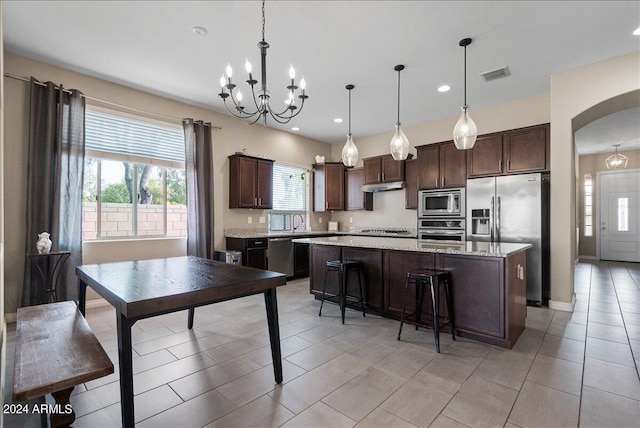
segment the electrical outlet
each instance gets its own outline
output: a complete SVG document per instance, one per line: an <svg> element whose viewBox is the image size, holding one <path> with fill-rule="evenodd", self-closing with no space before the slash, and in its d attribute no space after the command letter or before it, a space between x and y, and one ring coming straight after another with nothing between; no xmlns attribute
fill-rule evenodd
<svg viewBox="0 0 640 428"><path fill-rule="evenodd" d="M353 223L353 217L349 217L349 223Z"/></svg>
<svg viewBox="0 0 640 428"><path fill-rule="evenodd" d="M319 223L322 223L322 217L319 217Z"/></svg>
<svg viewBox="0 0 640 428"><path fill-rule="evenodd" d="M248 224L252 224L252 217L250 216L248 216Z"/></svg>
<svg viewBox="0 0 640 428"><path fill-rule="evenodd" d="M266 220L265 216L260 216L259 219L259 223L263 224L267 221Z"/></svg>

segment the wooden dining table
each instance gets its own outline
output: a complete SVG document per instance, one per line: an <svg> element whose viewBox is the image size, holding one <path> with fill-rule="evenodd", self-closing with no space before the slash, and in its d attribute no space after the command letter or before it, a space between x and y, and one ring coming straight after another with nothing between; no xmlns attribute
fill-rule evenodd
<svg viewBox="0 0 640 428"><path fill-rule="evenodd" d="M134 427L134 401L131 328L137 320L188 309L188 328L193 328L194 312L196 307L262 293L264 294L274 373L276 383L283 382L277 306L276 287L286 284L286 274L241 266L190 256L181 257L85 265L77 267L78 285L78 306L81 313L85 315L86 287L90 287L116 309L120 383L122 427Z"/></svg>

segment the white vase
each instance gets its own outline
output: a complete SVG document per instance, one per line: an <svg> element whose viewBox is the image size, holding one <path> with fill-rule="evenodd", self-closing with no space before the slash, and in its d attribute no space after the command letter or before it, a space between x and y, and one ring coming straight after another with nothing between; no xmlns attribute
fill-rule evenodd
<svg viewBox="0 0 640 428"><path fill-rule="evenodd" d="M46 254L50 252L52 246L52 242L49 238L50 234L46 232L41 232L43 233L38 234L38 239L39 238L36 243L36 248L39 254Z"/></svg>

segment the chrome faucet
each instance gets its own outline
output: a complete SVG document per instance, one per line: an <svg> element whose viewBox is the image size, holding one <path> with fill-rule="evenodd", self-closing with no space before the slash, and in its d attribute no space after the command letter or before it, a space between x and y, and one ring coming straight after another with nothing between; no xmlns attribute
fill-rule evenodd
<svg viewBox="0 0 640 428"><path fill-rule="evenodd" d="M292 217L293 230L295 231L301 228L304 224L304 219L302 215L298 214L294 214ZM296 218L299 218L299 221L296 227Z"/></svg>

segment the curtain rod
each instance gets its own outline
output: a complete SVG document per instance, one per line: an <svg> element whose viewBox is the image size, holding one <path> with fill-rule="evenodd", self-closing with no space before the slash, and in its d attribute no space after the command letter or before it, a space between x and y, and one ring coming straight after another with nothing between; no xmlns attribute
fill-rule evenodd
<svg viewBox="0 0 640 428"><path fill-rule="evenodd" d="M165 119L169 119L175 121L183 122L186 119L161 114L138 109L109 101L94 97L81 93L81 95L86 99L103 103L116 107L121 108L135 112L153 116ZM9 77L10 78L28 83L30 83L31 79L24 77L13 75L9 73L4 73L5 77ZM42 82L36 81L35 83L42 86L46 86L46 84ZM212 125L212 128L217 129L223 129L220 126ZM55 85L56 89L60 89L59 85ZM70 90L62 89L66 92L70 93Z"/></svg>

